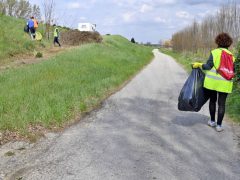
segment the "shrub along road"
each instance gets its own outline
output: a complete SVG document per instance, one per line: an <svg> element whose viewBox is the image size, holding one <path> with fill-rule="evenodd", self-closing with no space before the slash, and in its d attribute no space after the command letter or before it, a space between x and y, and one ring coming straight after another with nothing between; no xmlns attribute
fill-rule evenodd
<svg viewBox="0 0 240 180"><path fill-rule="evenodd" d="M177 100L179 92L188 74L170 57L162 54L155 50L155 59L138 75L125 87L105 101L102 108L93 112L79 123L71 127L62 133L56 134L48 134L46 139L41 140L34 146L11 157L5 157L1 156L0 166L2 177L29 179L106 179L130 179L132 180L147 179L239 179L240 173L239 148L230 124L224 120L225 132L217 133L214 129L207 126L208 114L207 107L204 107L200 113L186 113L177 111Z"/></svg>

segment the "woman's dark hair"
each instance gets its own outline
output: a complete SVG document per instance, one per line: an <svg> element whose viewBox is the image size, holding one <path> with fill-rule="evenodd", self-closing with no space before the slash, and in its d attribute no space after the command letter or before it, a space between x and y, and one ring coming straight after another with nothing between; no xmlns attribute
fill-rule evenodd
<svg viewBox="0 0 240 180"><path fill-rule="evenodd" d="M225 33L220 33L220 35L219 33L215 39L215 43L219 46L218 47L226 48L230 47L233 42L233 40L230 36L229 34Z"/></svg>

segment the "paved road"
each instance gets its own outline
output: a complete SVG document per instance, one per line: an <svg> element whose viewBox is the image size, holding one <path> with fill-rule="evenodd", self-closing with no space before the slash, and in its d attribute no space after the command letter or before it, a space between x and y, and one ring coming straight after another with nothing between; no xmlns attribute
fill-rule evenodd
<svg viewBox="0 0 240 180"><path fill-rule="evenodd" d="M0 165L2 176L6 175L12 179L21 177L24 179L42 179L46 180L50 179L109 180L136 180L165 179L195 180L199 179L204 180L220 180L224 179L233 180L240 180L240 164L237 143L234 139L231 126L225 122L225 131L221 133L217 133L214 129L207 126L208 114L206 106L200 113L186 113L177 111L177 100L179 92L187 76L186 72L171 58L154 50L155 59L138 75L125 87L105 101L102 108L92 113L78 124L68 129L61 134L48 134L48 137L35 145L22 152L17 154L13 157L1 157Z"/></svg>

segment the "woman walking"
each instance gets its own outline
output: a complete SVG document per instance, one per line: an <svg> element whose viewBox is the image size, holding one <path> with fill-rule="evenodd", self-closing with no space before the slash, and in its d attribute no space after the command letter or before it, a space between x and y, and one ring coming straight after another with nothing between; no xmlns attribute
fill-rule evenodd
<svg viewBox="0 0 240 180"><path fill-rule="evenodd" d="M59 42L59 33L60 35L58 27L57 28L56 24L53 25L54 29L54 43L53 41L55 47L56 42L59 46L60 48L61 46L61 44Z"/></svg>
<svg viewBox="0 0 240 180"><path fill-rule="evenodd" d="M223 129L222 122L224 117L225 111L225 105L228 94L232 92L233 85L233 81L231 79L227 78L219 73L218 68L224 63L221 61L225 61L224 57L223 59L223 54L231 59L232 63L230 63L230 67L225 68L229 73L231 68L232 70L232 74L234 74L234 72L233 72L235 59L234 59L233 55L228 49L231 45L233 41L231 37L226 33L221 33L215 38L215 42L218 46L218 48L211 51L210 57L209 58L206 64L201 63L197 62L193 63L193 68L201 68L204 70L206 70L206 74L204 82L205 93L207 97L209 97L210 100L209 105L210 116L212 118L208 121L208 125L212 127L216 127L216 130L219 132L223 131ZM218 109L217 124L215 120L216 111L216 102L218 102Z"/></svg>

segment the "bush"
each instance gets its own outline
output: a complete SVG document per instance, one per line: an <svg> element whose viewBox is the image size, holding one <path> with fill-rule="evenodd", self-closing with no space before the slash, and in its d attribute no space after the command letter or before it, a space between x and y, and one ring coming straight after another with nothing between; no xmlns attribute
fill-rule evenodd
<svg viewBox="0 0 240 180"><path fill-rule="evenodd" d="M77 46L82 44L93 43L100 43L102 42L102 38L100 34L97 32L81 32L77 30L68 30L70 31L63 32L61 35L61 40L63 44L68 45Z"/></svg>
<svg viewBox="0 0 240 180"><path fill-rule="evenodd" d="M237 46L237 54L235 64L236 79L237 82L240 82L240 41Z"/></svg>
<svg viewBox="0 0 240 180"><path fill-rule="evenodd" d="M36 58L40 58L44 56L43 55L41 52L37 52L35 56Z"/></svg>
<svg viewBox="0 0 240 180"><path fill-rule="evenodd" d="M134 38L131 38L131 42L134 43L136 43Z"/></svg>

